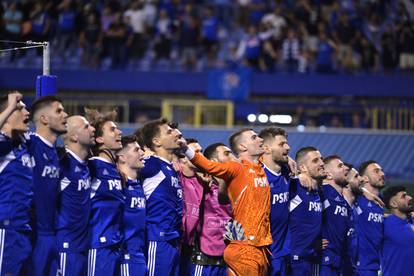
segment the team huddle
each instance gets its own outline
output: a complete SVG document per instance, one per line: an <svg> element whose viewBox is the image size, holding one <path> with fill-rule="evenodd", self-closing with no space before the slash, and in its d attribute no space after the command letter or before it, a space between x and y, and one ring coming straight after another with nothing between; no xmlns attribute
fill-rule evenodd
<svg viewBox="0 0 414 276"><path fill-rule="evenodd" d="M54 96L41 97L32 104L29 115L20 93L12 92L0 99L0 275L122 275L328 275L384 275L410 275L414 270L414 224L411 218L412 207L411 199L403 186L393 186L380 193L385 184L385 176L380 164L372 160L364 162L358 170L335 155L322 157L318 149L309 146L298 149L294 161L290 156L286 130L276 127L266 128L257 133L251 129L241 129L230 136L228 145L218 142L203 149L195 138L184 138L177 125L162 119L150 121L130 135L123 135L116 122L116 112L101 113L93 109L85 109L85 116L67 114L60 99ZM35 132L29 132L29 120L35 124ZM384 216L384 204L391 213ZM55 146L60 136L63 146Z"/></svg>

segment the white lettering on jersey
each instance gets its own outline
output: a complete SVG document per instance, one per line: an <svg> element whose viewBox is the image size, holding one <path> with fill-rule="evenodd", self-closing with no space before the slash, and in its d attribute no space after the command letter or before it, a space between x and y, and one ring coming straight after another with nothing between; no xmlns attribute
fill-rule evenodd
<svg viewBox="0 0 414 276"><path fill-rule="evenodd" d="M113 190L115 188L117 190L122 190L121 180L108 180L109 188L109 190Z"/></svg>
<svg viewBox="0 0 414 276"><path fill-rule="evenodd" d="M86 190L90 188L90 179L79 179L78 182L78 191L81 191L82 189Z"/></svg>
<svg viewBox="0 0 414 276"><path fill-rule="evenodd" d="M283 192L285 193L273 194L272 204L281 203L279 204L287 202L289 197L289 192Z"/></svg>
<svg viewBox="0 0 414 276"><path fill-rule="evenodd" d="M267 185L267 178L265 177L257 177L255 178L254 179L254 184L255 188L260 187L266 187Z"/></svg>
<svg viewBox="0 0 414 276"><path fill-rule="evenodd" d="M348 216L347 209L348 208L337 205L335 209L335 210L334 214L336 215L340 214L338 215L344 216Z"/></svg>
<svg viewBox="0 0 414 276"><path fill-rule="evenodd" d="M374 213L370 212L368 217L368 221L371 221L381 223L383 222L383 216L382 214Z"/></svg>
<svg viewBox="0 0 414 276"><path fill-rule="evenodd" d="M309 202L309 207L308 211L322 212L322 204L319 202L311 202L313 201Z"/></svg>
<svg viewBox="0 0 414 276"><path fill-rule="evenodd" d="M48 177L50 178L58 178L59 176L59 168L58 168L54 166L46 166L43 168L42 177L50 176Z"/></svg>
<svg viewBox="0 0 414 276"><path fill-rule="evenodd" d="M140 209L145 208L146 203L145 198L139 197L132 197L131 200L130 208L136 208Z"/></svg>
<svg viewBox="0 0 414 276"><path fill-rule="evenodd" d="M28 154L24 154L21 158L22 162L22 165L29 168L33 168L35 165L35 161L33 157L32 157Z"/></svg>
<svg viewBox="0 0 414 276"><path fill-rule="evenodd" d="M183 195L182 189L177 189L177 197L181 199L183 197L182 193Z"/></svg>

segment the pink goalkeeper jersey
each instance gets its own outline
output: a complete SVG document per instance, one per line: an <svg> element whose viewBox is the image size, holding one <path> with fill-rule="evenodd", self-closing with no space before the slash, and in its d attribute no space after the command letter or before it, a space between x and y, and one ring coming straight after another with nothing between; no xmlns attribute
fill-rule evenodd
<svg viewBox="0 0 414 276"><path fill-rule="evenodd" d="M199 223L199 207L202 199L203 191L203 187L197 177L187 177L180 173L179 174L180 180L182 184L184 204L183 215L183 237L182 242L187 245L192 245L194 237L195 232Z"/></svg>
<svg viewBox="0 0 414 276"><path fill-rule="evenodd" d="M201 232L200 241L201 251L206 254L212 256L222 256L226 246L224 242L223 236L225 232L225 226L227 222L231 219L231 204L223 205L219 204L218 199L218 187L217 182L211 185L210 191L206 194L205 198L204 207L204 217L203 228Z"/></svg>

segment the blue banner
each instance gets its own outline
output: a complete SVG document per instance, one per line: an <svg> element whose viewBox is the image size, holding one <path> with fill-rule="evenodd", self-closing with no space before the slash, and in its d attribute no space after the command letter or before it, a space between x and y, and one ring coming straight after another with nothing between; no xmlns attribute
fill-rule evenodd
<svg viewBox="0 0 414 276"><path fill-rule="evenodd" d="M251 81L251 70L244 68L233 70L213 70L209 72L208 78L207 97L210 99L241 100L247 100L249 96L250 85Z"/></svg>

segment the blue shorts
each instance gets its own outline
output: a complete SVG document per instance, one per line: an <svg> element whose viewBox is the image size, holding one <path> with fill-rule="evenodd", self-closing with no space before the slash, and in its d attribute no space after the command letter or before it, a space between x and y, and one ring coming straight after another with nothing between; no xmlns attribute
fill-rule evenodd
<svg viewBox="0 0 414 276"><path fill-rule="evenodd" d="M174 276L178 276L180 272L180 263L179 248L179 243L178 239L168 241L149 241L148 248L148 262L147 267L149 276L167 275Z"/></svg>
<svg viewBox="0 0 414 276"><path fill-rule="evenodd" d="M286 276L287 274L288 256L284 256L282 257L270 259L269 275L272 276Z"/></svg>
<svg viewBox="0 0 414 276"><path fill-rule="evenodd" d="M0 275L19 275L23 266L28 260L30 256L31 250L31 245L29 235L24 233L13 230L7 229L0 229Z"/></svg>
<svg viewBox="0 0 414 276"><path fill-rule="evenodd" d="M378 276L378 270L366 270L356 269L355 274L355 275L360 276Z"/></svg>
<svg viewBox="0 0 414 276"><path fill-rule="evenodd" d="M82 276L86 274L87 268L87 252L60 252L59 255L60 255L60 259L59 266L60 274L58 275L77 276Z"/></svg>
<svg viewBox="0 0 414 276"><path fill-rule="evenodd" d="M343 274L341 274L341 270L340 268L336 268L332 266L325 265L321 265L320 268L320 275L327 276L339 276Z"/></svg>
<svg viewBox="0 0 414 276"><path fill-rule="evenodd" d="M181 249L180 266L180 276L186 276L190 275L192 268L193 264L191 260L191 252L183 252L183 246Z"/></svg>
<svg viewBox="0 0 414 276"><path fill-rule="evenodd" d="M291 268L290 275L293 276L306 276L319 275L320 273L320 265L308 260L302 260L304 259L300 260L291 260Z"/></svg>
<svg viewBox="0 0 414 276"><path fill-rule="evenodd" d="M120 254L119 249L116 245L112 247L100 248L94 249L90 249L88 253L88 276L112 276L119 272L120 258Z"/></svg>
<svg viewBox="0 0 414 276"><path fill-rule="evenodd" d="M121 261L120 270L120 276L128 276L141 275L145 275L147 271L146 262L146 260L144 254L125 254L122 259Z"/></svg>
<svg viewBox="0 0 414 276"><path fill-rule="evenodd" d="M52 276L56 276L58 269L59 263L59 255L57 245L56 237L53 235L37 235L35 246L32 253L31 264L31 269L30 273L34 276L46 276L48 275Z"/></svg>
<svg viewBox="0 0 414 276"><path fill-rule="evenodd" d="M223 266L203 265L197 265L193 264L192 267L191 276L226 276L228 275L227 266Z"/></svg>

